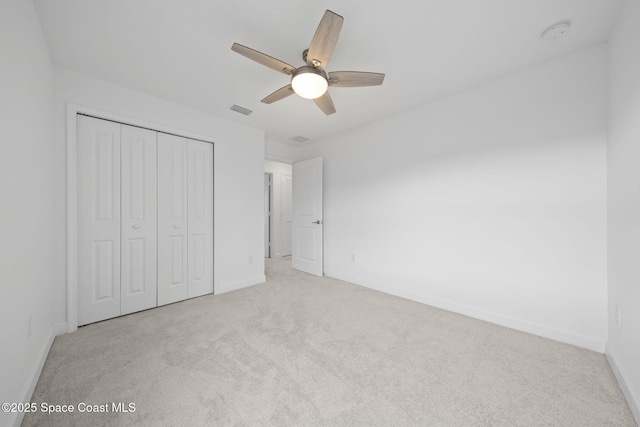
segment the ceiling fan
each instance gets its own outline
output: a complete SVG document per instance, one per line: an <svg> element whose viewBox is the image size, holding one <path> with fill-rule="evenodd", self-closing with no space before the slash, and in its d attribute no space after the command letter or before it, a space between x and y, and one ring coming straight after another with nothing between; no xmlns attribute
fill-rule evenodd
<svg viewBox="0 0 640 427"><path fill-rule="evenodd" d="M333 53L340 33L344 18L327 9L319 24L308 49L304 50L302 57L306 64L297 68L275 58L258 51L237 43L232 44L232 50L252 60L281 73L291 76L291 83L281 88L264 98L261 102L268 104L278 101L294 93L304 98L313 99L317 106L327 115L334 114L336 110L327 87L358 87L382 85L385 75L381 73L347 71L325 72L326 67Z"/></svg>

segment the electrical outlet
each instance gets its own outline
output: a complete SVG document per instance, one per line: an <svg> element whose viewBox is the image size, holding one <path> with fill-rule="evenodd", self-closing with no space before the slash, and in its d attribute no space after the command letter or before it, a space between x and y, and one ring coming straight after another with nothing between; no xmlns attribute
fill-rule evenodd
<svg viewBox="0 0 640 427"><path fill-rule="evenodd" d="M616 323L619 328L621 325L621 310L619 306L616 306Z"/></svg>

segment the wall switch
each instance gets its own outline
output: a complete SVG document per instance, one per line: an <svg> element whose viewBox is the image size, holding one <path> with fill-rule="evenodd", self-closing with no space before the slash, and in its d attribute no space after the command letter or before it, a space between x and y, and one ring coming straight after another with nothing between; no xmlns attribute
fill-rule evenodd
<svg viewBox="0 0 640 427"><path fill-rule="evenodd" d="M32 318L31 315L28 319L27 328L27 337L30 338L32 334Z"/></svg>
<svg viewBox="0 0 640 427"><path fill-rule="evenodd" d="M619 306L616 306L616 323L619 328L621 325L621 310Z"/></svg>
<svg viewBox="0 0 640 427"><path fill-rule="evenodd" d="M253 255L250 255L249 258L249 263L252 264L254 260L254 259Z"/></svg>
<svg viewBox="0 0 640 427"><path fill-rule="evenodd" d="M356 258L355 254L351 254L351 258L350 256L351 262L355 262Z"/></svg>

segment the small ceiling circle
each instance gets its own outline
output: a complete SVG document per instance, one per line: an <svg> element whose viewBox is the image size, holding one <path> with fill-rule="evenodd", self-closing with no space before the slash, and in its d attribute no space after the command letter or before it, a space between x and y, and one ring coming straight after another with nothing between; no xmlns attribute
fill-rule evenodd
<svg viewBox="0 0 640 427"><path fill-rule="evenodd" d="M566 36L570 29L570 21L562 21L548 27L541 35L542 39L546 41L555 41Z"/></svg>

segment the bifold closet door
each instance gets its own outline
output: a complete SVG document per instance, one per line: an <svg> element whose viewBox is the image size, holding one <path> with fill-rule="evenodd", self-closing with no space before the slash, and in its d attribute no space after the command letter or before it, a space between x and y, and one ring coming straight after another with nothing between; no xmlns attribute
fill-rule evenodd
<svg viewBox="0 0 640 427"><path fill-rule="evenodd" d="M158 306L211 293L213 292L213 144L160 133L158 140Z"/></svg>
<svg viewBox="0 0 640 427"><path fill-rule="evenodd" d="M188 268L188 294L190 298L212 293L213 289L213 144L192 140L188 140Z"/></svg>
<svg viewBox="0 0 640 427"><path fill-rule="evenodd" d="M120 190L120 124L78 115L77 137L78 144L78 324L82 325L106 319L120 315L120 252L121 248L120 231L121 214L120 203L121 199Z"/></svg>
<svg viewBox="0 0 640 427"><path fill-rule="evenodd" d="M157 137L157 132L132 126L121 125L121 290L121 315L155 307L157 303Z"/></svg>
<svg viewBox="0 0 640 427"><path fill-rule="evenodd" d="M159 132L158 137L158 282L158 305L164 305L188 298L187 276L188 228L187 208L188 184L187 170L188 164L187 139Z"/></svg>
<svg viewBox="0 0 640 427"><path fill-rule="evenodd" d="M83 116L77 116L78 166L78 324L83 325L213 292L213 145L150 130Z"/></svg>

